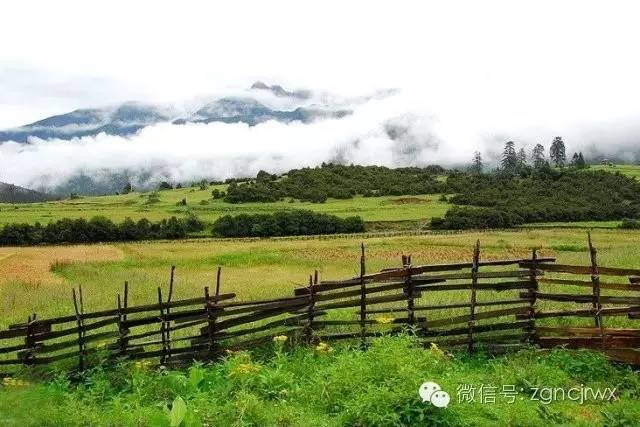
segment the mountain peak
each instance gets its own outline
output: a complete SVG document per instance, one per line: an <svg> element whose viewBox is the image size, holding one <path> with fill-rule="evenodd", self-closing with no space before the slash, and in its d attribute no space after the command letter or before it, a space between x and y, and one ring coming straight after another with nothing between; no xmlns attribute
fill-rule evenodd
<svg viewBox="0 0 640 427"><path fill-rule="evenodd" d="M301 90L289 91L285 89L281 86L276 84L270 86L261 81L256 81L251 85L250 89L255 90L265 90L270 92L274 95L278 97L289 97L301 99L307 99L311 96L311 92L307 90Z"/></svg>

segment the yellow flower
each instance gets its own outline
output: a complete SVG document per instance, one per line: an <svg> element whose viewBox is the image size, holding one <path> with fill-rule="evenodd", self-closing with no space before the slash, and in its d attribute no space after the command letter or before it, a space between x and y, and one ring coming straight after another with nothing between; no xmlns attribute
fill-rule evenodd
<svg viewBox="0 0 640 427"><path fill-rule="evenodd" d="M136 361L134 365L137 369L144 370L148 368L153 365L153 361L149 360L144 360L142 361Z"/></svg>
<svg viewBox="0 0 640 427"><path fill-rule="evenodd" d="M273 340L275 343L282 344L288 340L288 336L284 335L273 336Z"/></svg>
<svg viewBox="0 0 640 427"><path fill-rule="evenodd" d="M375 318L375 321L380 324L388 324L392 323L395 319L394 317L388 316L379 316Z"/></svg>
<svg viewBox="0 0 640 427"><path fill-rule="evenodd" d="M15 387L26 386L30 384L28 381L20 379L16 379L9 377L5 377L2 381L3 385L7 387Z"/></svg>
<svg viewBox="0 0 640 427"><path fill-rule="evenodd" d="M244 363L238 365L234 368L230 374L230 375L234 376L235 375L244 375L258 372L260 371L260 367L252 364L250 363Z"/></svg>
<svg viewBox="0 0 640 427"><path fill-rule="evenodd" d="M328 353L334 350L333 349L333 348L326 343L322 342L320 342L315 348L315 350L319 353Z"/></svg>
<svg viewBox="0 0 640 427"><path fill-rule="evenodd" d="M435 343L432 342L430 346L430 349L433 354L440 358L444 358L447 356L445 352Z"/></svg>

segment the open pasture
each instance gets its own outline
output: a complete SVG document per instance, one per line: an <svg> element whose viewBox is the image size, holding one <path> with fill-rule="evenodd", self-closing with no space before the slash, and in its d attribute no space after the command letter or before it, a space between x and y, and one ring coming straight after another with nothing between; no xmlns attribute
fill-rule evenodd
<svg viewBox="0 0 640 427"><path fill-rule="evenodd" d="M63 218L90 218L97 215L103 215L118 223L128 217L137 220L143 218L156 221L173 216L184 216L189 210L206 222L212 222L224 215L267 213L292 209L304 209L344 217L358 215L368 222L389 221L428 221L431 217L444 215L450 204L439 200L440 195L364 197L358 196L351 199L330 199L323 203L317 203L294 201L285 201L270 203L248 203L236 204L226 203L220 199L212 199L211 192L215 187L222 190L227 186L209 186L205 191L196 187L159 191L154 193L158 198L150 200L151 193L133 193L121 195L88 197L51 202L24 204L0 204L0 226L7 223L32 223L39 222L43 224ZM188 202L186 206L177 206L184 199Z"/></svg>
<svg viewBox="0 0 640 427"><path fill-rule="evenodd" d="M364 242L367 255L367 271L372 272L382 268L400 266L402 254L411 254L414 264L444 263L470 260L475 239L481 239L482 260L528 258L533 247L539 248L539 255L556 257L558 263L587 265L589 261L585 231L572 229L433 234L413 236L378 237L365 238L358 236L325 239L199 240L122 243L107 245L71 246L33 248L4 248L0 253L0 271L11 271L20 261L30 266L27 274L1 274L0 279L0 295L4 303L0 310L1 328L12 322L22 322L34 311L41 317L68 314L72 308L71 287L83 286L86 310L114 308L116 293L121 292L124 281L129 281L131 304L155 303L157 286L167 286L171 264L176 266L176 298L187 298L201 295L204 286L210 286L215 282L216 266L222 266L222 292L236 292L240 299L258 299L290 295L294 288L307 283L309 275L318 270L322 280L340 279L357 275L359 271L359 243ZM640 267L640 248L637 244L640 232L613 230L593 230L593 240L599 252L599 265L636 268Z"/></svg>

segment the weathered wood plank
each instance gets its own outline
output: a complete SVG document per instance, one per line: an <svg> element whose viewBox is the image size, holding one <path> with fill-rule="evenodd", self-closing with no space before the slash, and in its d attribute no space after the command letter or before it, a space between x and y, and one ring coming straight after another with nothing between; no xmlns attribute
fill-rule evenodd
<svg viewBox="0 0 640 427"><path fill-rule="evenodd" d="M562 273L567 273L581 275L591 275L591 266L578 266L558 264L538 264L537 267L540 270ZM603 267L599 267L598 271L600 275L617 276L636 276L640 275L640 270L638 269ZM521 268L528 268L532 266L532 262L528 261L518 263Z"/></svg>
<svg viewBox="0 0 640 427"><path fill-rule="evenodd" d="M574 286L587 287L591 288L593 285L592 281L575 280L567 279L561 279L541 278L537 280L541 283ZM640 291L640 287L636 285L625 284L617 283L601 282L600 285L601 289L605 289L627 291Z"/></svg>
<svg viewBox="0 0 640 427"><path fill-rule="evenodd" d="M523 307L518 307L482 312L475 314L475 320L487 319L518 314L526 314L529 310L528 305ZM430 328L451 325L468 322L472 320L470 314L443 319L430 320L428 325Z"/></svg>

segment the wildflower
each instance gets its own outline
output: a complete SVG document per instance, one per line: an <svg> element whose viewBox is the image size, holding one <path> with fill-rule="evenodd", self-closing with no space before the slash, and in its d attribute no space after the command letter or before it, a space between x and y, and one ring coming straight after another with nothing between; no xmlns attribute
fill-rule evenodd
<svg viewBox="0 0 640 427"><path fill-rule="evenodd" d="M142 360L144 361L139 361L135 362L134 366L138 369L143 370L145 370L151 366L152 366L153 362L150 360Z"/></svg>
<svg viewBox="0 0 640 427"><path fill-rule="evenodd" d="M30 384L27 380L17 379L9 377L4 377L6 378L3 378L2 382L5 387L15 387L26 386Z"/></svg>
<svg viewBox="0 0 640 427"><path fill-rule="evenodd" d="M445 352L435 343L432 342L430 346L430 349L432 353L436 356L440 358L444 358L447 356Z"/></svg>
<svg viewBox="0 0 640 427"><path fill-rule="evenodd" d="M388 316L379 316L375 318L375 321L380 324L388 324L392 323L395 319L394 317Z"/></svg>
<svg viewBox="0 0 640 427"><path fill-rule="evenodd" d="M240 375L248 375L246 374L256 373L260 371L260 367L256 365L254 365L250 363L243 363L238 365L234 368L230 374L231 376Z"/></svg>
<svg viewBox="0 0 640 427"><path fill-rule="evenodd" d="M273 340L275 343L282 344L288 340L288 336L284 335L273 336Z"/></svg>
<svg viewBox="0 0 640 427"><path fill-rule="evenodd" d="M334 350L333 349L333 348L326 343L322 342L320 342L315 348L316 352L324 354L328 353Z"/></svg>

